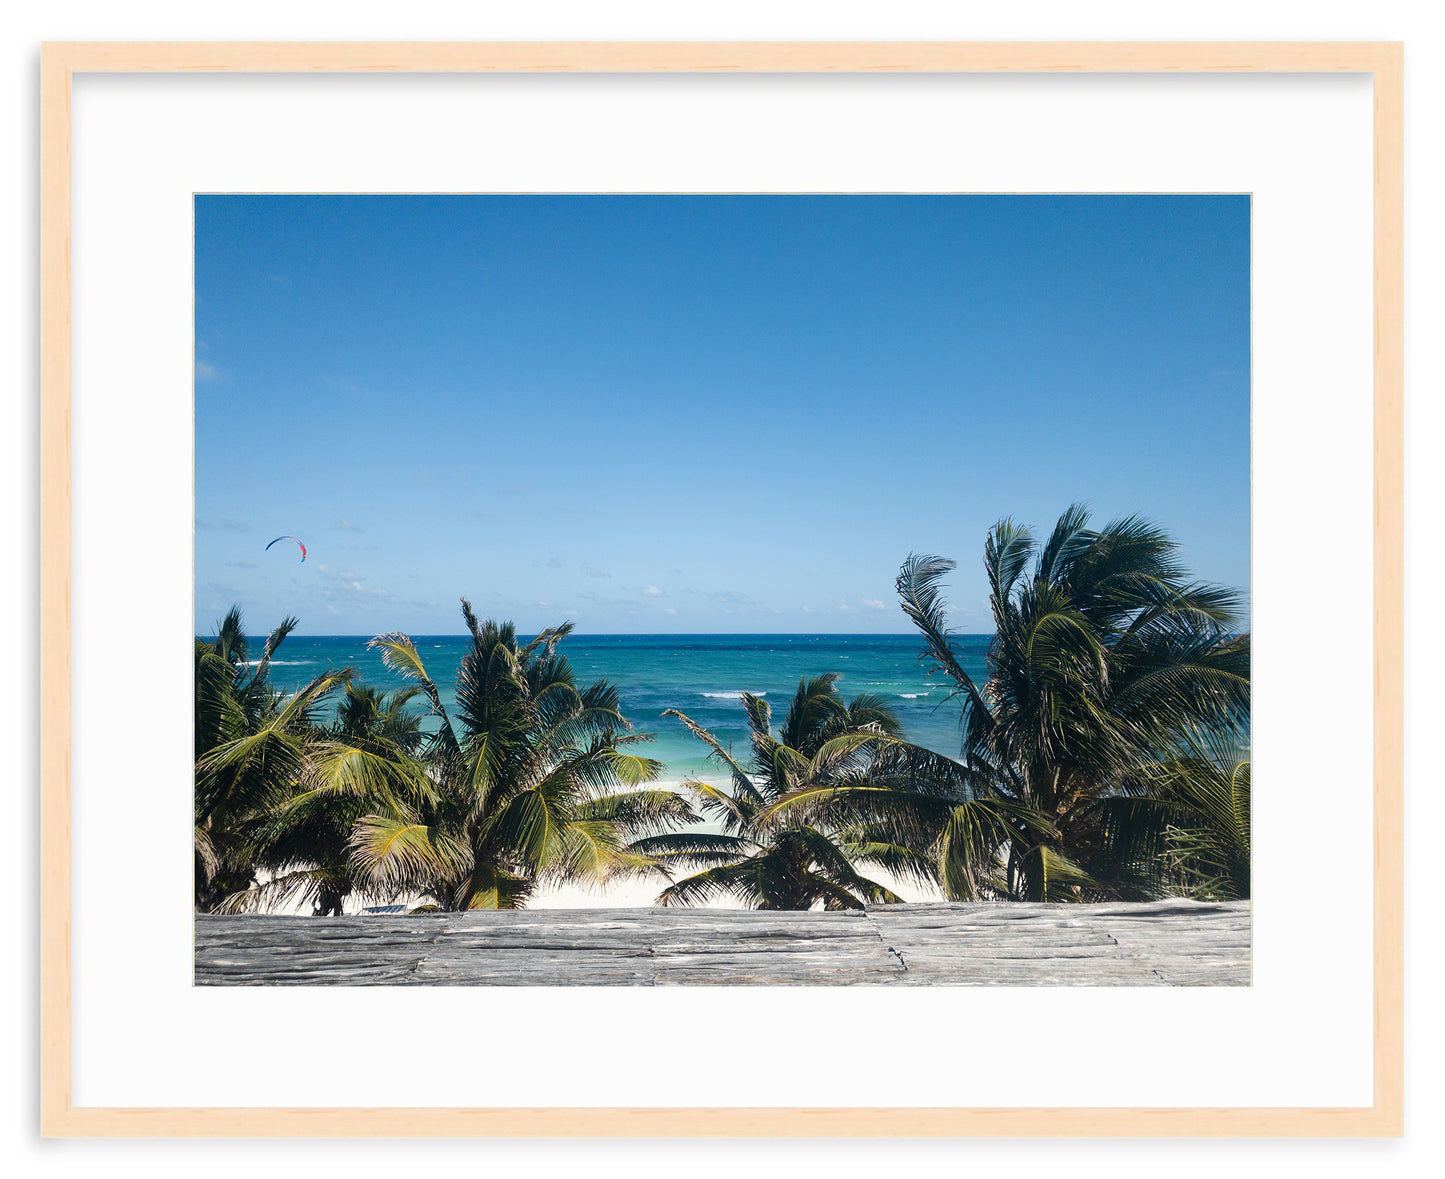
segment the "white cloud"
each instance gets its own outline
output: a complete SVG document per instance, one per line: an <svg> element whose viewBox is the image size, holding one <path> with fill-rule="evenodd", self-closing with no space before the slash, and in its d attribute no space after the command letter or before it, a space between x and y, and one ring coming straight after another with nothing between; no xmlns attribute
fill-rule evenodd
<svg viewBox="0 0 1445 1179"><path fill-rule="evenodd" d="M862 599L863 605L873 609L880 610L884 609L884 601L875 599Z"/></svg>
<svg viewBox="0 0 1445 1179"><path fill-rule="evenodd" d="M339 602L347 606L370 605L380 601L394 601L394 596L389 590L368 584L365 575L349 569L334 572L324 563L318 563L316 569L322 583L318 591L324 602Z"/></svg>
<svg viewBox="0 0 1445 1179"><path fill-rule="evenodd" d="M218 528L226 531L243 532L252 532L251 525L224 517L219 524L198 518L194 521L196 528L209 530Z"/></svg>
<svg viewBox="0 0 1445 1179"><path fill-rule="evenodd" d="M845 602L840 601L837 605L836 610L841 613L851 612L851 607Z"/></svg>
<svg viewBox="0 0 1445 1179"><path fill-rule="evenodd" d="M669 607L665 609L665 613L669 615L675 615L677 611L673 608Z"/></svg>
<svg viewBox="0 0 1445 1179"><path fill-rule="evenodd" d="M364 530L343 516L338 521L334 527L338 530L360 532Z"/></svg>
<svg viewBox="0 0 1445 1179"><path fill-rule="evenodd" d="M642 591L643 594L650 597L656 597L663 596L663 591L654 585L648 584Z"/></svg>
<svg viewBox="0 0 1445 1179"><path fill-rule="evenodd" d="M197 381L207 381L216 379L219 374L215 366L203 360L197 359L195 363L194 376Z"/></svg>

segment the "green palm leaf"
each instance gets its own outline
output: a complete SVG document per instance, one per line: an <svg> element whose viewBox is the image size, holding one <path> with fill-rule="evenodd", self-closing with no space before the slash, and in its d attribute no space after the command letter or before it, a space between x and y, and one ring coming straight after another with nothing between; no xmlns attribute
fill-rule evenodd
<svg viewBox="0 0 1445 1179"><path fill-rule="evenodd" d="M910 557L898 575L899 598L922 635L930 664L948 676L963 699L960 798L942 824L920 803L905 807L910 820L882 830L916 850L922 833L932 829L944 893L957 899L996 896L1057 900L1147 896L1192 889L1237 889L1249 876L1242 773L1231 790L1187 749L1195 742L1237 738L1249 730L1249 635L1230 633L1241 597L1233 590L1188 579L1179 545L1162 528L1133 515L1094 530L1083 505L1073 505L1060 517L1042 548L1035 548L1028 530L1004 519L991 530L983 553L996 629L982 682L975 682L957 658L938 584L954 563L938 557ZM870 822L883 818L866 794L847 791L829 805ZM812 814L802 797L787 806Z"/></svg>
<svg viewBox="0 0 1445 1179"><path fill-rule="evenodd" d="M352 868L374 886L395 893L428 891L435 882L471 869L471 858L465 846L443 829L420 823L409 823L378 816L366 816L357 823L350 844Z"/></svg>

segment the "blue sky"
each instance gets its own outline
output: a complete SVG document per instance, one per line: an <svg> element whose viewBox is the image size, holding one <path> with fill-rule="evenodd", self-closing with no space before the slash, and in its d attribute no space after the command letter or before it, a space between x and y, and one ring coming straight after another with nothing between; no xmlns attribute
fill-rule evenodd
<svg viewBox="0 0 1445 1179"><path fill-rule="evenodd" d="M1248 197L752 197L197 197L196 202L196 628L202 634L235 602L258 632L295 613L305 634L457 633L459 597L528 631L572 617L580 633L906 632L892 582L910 551L958 559L949 594L960 630L990 631L981 556L988 527L1005 515L1045 533L1070 502L1088 502L1099 520L1140 512L1174 533L1195 576L1244 588L1249 582L1249 208ZM263 546L284 532L308 544L304 565L293 545Z"/></svg>

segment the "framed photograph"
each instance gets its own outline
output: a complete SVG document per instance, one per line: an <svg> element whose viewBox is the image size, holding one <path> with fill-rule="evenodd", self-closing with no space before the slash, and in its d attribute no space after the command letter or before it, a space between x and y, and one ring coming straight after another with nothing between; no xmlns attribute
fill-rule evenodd
<svg viewBox="0 0 1445 1179"><path fill-rule="evenodd" d="M42 52L42 1131L47 1135L549 1136L1399 1135L1402 1121L1402 52L1397 44L558 43L50 44ZM741 1011L748 1050L689 1075L644 1062Z"/></svg>

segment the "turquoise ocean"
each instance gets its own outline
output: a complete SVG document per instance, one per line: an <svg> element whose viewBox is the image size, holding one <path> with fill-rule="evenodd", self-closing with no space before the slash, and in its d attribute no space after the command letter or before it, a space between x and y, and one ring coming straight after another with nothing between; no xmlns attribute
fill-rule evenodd
<svg viewBox="0 0 1445 1179"><path fill-rule="evenodd" d="M696 775L716 780L722 775L706 761L706 749L675 719L660 716L665 709L678 709L743 754L749 741L740 696L745 690L766 698L779 724L800 679L828 672L839 673L839 689L848 700L858 693L876 693L894 708L908 739L951 757L959 752L960 701L950 698L946 679L928 675L919 638L913 635L572 635L557 648L568 657L579 685L606 678L618 687L624 714L638 732L655 734L655 741L639 750L667 764L662 780L672 782ZM290 636L279 649L270 672L274 687L292 691L328 669L353 667L361 680L388 690L408 685L408 681L385 668L377 652L366 647L370 636ZM452 705L456 672L470 636L412 635L416 648L448 707ZM966 669L981 683L991 635L957 635L957 648Z"/></svg>

